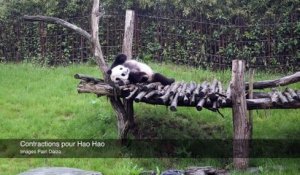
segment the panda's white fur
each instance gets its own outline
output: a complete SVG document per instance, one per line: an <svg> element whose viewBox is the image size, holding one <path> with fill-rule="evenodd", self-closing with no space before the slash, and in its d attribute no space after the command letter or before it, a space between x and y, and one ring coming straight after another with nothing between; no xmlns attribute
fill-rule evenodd
<svg viewBox="0 0 300 175"><path fill-rule="evenodd" d="M154 72L153 71L149 66L143 63L139 62L135 60L129 60L127 61L121 65L119 65L111 69L111 73L110 77L112 81L116 83L120 80L121 80L126 84L130 83L129 82L128 80L130 71L131 72L145 72L148 77L148 82L150 82L152 81Z"/></svg>
<svg viewBox="0 0 300 175"><path fill-rule="evenodd" d="M149 77L149 78L153 76L153 74L154 74L152 69L147 65L141 62L139 62L135 60L129 60L127 61L122 65L130 69L131 72L145 72Z"/></svg>
<svg viewBox="0 0 300 175"><path fill-rule="evenodd" d="M126 84L130 83L129 82L129 79L128 81L130 70L128 68L122 65L119 65L115 67L112 70L112 72L110 76L111 80L115 83L117 83L121 80L122 81Z"/></svg>

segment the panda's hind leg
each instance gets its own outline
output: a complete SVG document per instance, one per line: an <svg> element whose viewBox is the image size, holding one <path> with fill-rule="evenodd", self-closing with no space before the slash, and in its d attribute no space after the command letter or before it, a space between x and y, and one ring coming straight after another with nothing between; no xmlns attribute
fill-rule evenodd
<svg viewBox="0 0 300 175"><path fill-rule="evenodd" d="M148 81L149 80L149 76L144 72L130 72L129 77L129 81L132 83L143 83Z"/></svg>
<svg viewBox="0 0 300 175"><path fill-rule="evenodd" d="M159 73L154 73L156 74L153 74L152 82L159 82L163 85L169 85L175 82L175 79L173 78L168 78L163 75Z"/></svg>

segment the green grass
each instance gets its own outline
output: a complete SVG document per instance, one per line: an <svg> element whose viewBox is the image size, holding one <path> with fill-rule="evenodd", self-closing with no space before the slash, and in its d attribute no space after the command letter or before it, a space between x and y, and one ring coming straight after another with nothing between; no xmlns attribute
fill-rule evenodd
<svg viewBox="0 0 300 175"><path fill-rule="evenodd" d="M76 72L96 76L101 76L96 66L82 65L74 65L66 67L47 68L24 63L22 64L0 64L0 139L7 139L13 138L20 139L95 139L112 139L117 138L116 118L106 97L97 98L91 94L77 94L76 87L79 82L72 77ZM232 138L232 120L230 108L221 110L225 117L223 118L216 113L206 110L199 112L194 108L179 107L178 112L171 112L163 106L156 106L139 103L135 105L135 113L141 136L155 138ZM97 171L110 175L129 174L134 174L142 170L164 170L168 168L184 168L188 166L214 166L222 168L232 168L231 161L226 159L139 159L95 158L73 159L44 158L13 159L3 158L0 162L0 175L13 175L32 168L50 166L65 166ZM300 134L299 124L300 125L299 110L260 110L254 112L254 138L299 138ZM226 85L231 77L231 71L214 72L169 64L151 64L154 70L180 80L201 82L207 80L220 79ZM251 159L251 166L259 167L263 174L297 174L300 170L300 159ZM283 75L271 75L263 73L257 73L255 79L259 80L276 78ZM298 83L290 87L300 89L300 84ZM244 174L232 171L233 174Z"/></svg>

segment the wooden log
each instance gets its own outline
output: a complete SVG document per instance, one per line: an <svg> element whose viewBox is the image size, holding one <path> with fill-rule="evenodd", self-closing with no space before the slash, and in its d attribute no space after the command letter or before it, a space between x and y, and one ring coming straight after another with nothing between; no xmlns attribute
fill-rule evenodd
<svg viewBox="0 0 300 175"><path fill-rule="evenodd" d="M217 99L216 91L217 89L217 82L219 82L215 79L214 78L213 82L212 82L208 92L208 97L213 101Z"/></svg>
<svg viewBox="0 0 300 175"><path fill-rule="evenodd" d="M230 100L231 102L231 95L232 97L231 92L231 88L232 82L230 82L227 89L226 94L226 102L227 104Z"/></svg>
<svg viewBox="0 0 300 175"><path fill-rule="evenodd" d="M299 100L300 98L300 90L296 90L295 92L297 95Z"/></svg>
<svg viewBox="0 0 300 175"><path fill-rule="evenodd" d="M153 90L149 92L142 98L145 100L149 99L150 98L155 95L159 94L159 90Z"/></svg>
<svg viewBox="0 0 300 175"><path fill-rule="evenodd" d="M158 86L162 84L158 82L154 82L154 83L147 84L144 86L142 88L143 91L148 91L153 89L157 89Z"/></svg>
<svg viewBox="0 0 300 175"><path fill-rule="evenodd" d="M205 105L211 107L213 102L212 101L210 98L206 98L205 104L207 104Z"/></svg>
<svg viewBox="0 0 300 175"><path fill-rule="evenodd" d="M297 95L295 91L294 90L290 88L286 88L286 91L291 95L293 99L298 100L300 99Z"/></svg>
<svg viewBox="0 0 300 175"><path fill-rule="evenodd" d="M157 90L159 91L163 90L164 86L162 85L158 85Z"/></svg>
<svg viewBox="0 0 300 175"><path fill-rule="evenodd" d="M166 85L168 86L164 86L162 90L160 91L160 95L164 95L166 92L170 87L170 85Z"/></svg>
<svg viewBox="0 0 300 175"><path fill-rule="evenodd" d="M211 86L213 92L214 92L216 87L217 87L217 83L218 83L217 79L214 79Z"/></svg>
<svg viewBox="0 0 300 175"><path fill-rule="evenodd" d="M295 101L292 96L291 96L289 92L283 92L283 96L284 94L285 96L289 103L290 102L294 102Z"/></svg>
<svg viewBox="0 0 300 175"><path fill-rule="evenodd" d="M222 102L224 98L223 96L219 96L218 94L218 98L215 100L219 103L217 104L222 104Z"/></svg>
<svg viewBox="0 0 300 175"><path fill-rule="evenodd" d="M171 89L170 94L170 95L174 95L177 91L177 90L181 84L180 82L175 82Z"/></svg>
<svg viewBox="0 0 300 175"><path fill-rule="evenodd" d="M179 97L178 97L180 100L184 98L185 94L185 92L187 85L188 84L184 83L182 85L181 91L179 93Z"/></svg>
<svg viewBox="0 0 300 175"><path fill-rule="evenodd" d="M269 94L271 93L261 92L253 92L253 99L266 98L270 98L273 93ZM249 95L248 97L250 98Z"/></svg>
<svg viewBox="0 0 300 175"><path fill-rule="evenodd" d="M253 92L253 99L266 98L271 98L274 93L275 92L270 93L262 92ZM296 97L291 94L290 91L285 91L288 92L292 97L292 98L296 100L298 97L299 96ZM294 91L295 94L297 95L295 91L294 90L290 89L293 91Z"/></svg>
<svg viewBox="0 0 300 175"><path fill-rule="evenodd" d="M289 102L288 101L286 97L280 92L278 92L280 91L276 92L281 102L281 103L285 104Z"/></svg>
<svg viewBox="0 0 300 175"><path fill-rule="evenodd" d="M122 86L118 87L121 89L119 90L125 91L129 91L130 92L134 90L136 86L132 85L127 86L129 85L124 85L126 86Z"/></svg>
<svg viewBox="0 0 300 175"><path fill-rule="evenodd" d="M193 93L195 96L195 97L199 97L199 95L200 97L199 92L201 88L201 84L197 84L196 88Z"/></svg>
<svg viewBox="0 0 300 175"><path fill-rule="evenodd" d="M176 95L170 95L168 100L167 101L165 105L168 106L170 106L172 101L173 101L173 100L175 96Z"/></svg>
<svg viewBox="0 0 300 175"><path fill-rule="evenodd" d="M233 164L235 169L243 170L248 168L249 160L248 158L249 154L249 145L250 133L249 122L247 114L247 106L245 92L244 72L245 70L245 62L241 60L233 60L232 65L232 87L231 85L232 98L233 126L234 130L233 153Z"/></svg>
<svg viewBox="0 0 300 175"><path fill-rule="evenodd" d="M272 104L276 104L279 103L279 98L278 93L274 92L273 92L271 96L271 100Z"/></svg>
<svg viewBox="0 0 300 175"><path fill-rule="evenodd" d="M199 93L199 97L203 97L208 93L209 89L209 85L206 81L202 83L201 86L202 88L200 92Z"/></svg>
<svg viewBox="0 0 300 175"><path fill-rule="evenodd" d="M171 100L170 110L173 111L177 111L178 100L179 94L182 88L182 87L181 83L179 87L177 90L177 92L174 97L172 101Z"/></svg>
<svg viewBox="0 0 300 175"><path fill-rule="evenodd" d="M296 109L300 108L300 103L299 101L295 101L294 103L281 104L283 103L272 104L271 99L269 98L264 98L260 99L248 99L246 100L247 104L247 108L248 110L271 109ZM157 99L158 98L154 99L151 98L147 100L143 100L140 102L144 102L149 104L158 105L166 105ZM207 108L211 108L213 106L206 106L205 103L205 99L204 101L202 97L198 102L196 107L200 112L203 107ZM183 101L178 101L177 108L178 106L191 107L195 107L194 105L186 104L183 103ZM232 103L230 100L230 102L220 106L220 108L232 108ZM203 100L204 105L200 105L201 100Z"/></svg>
<svg viewBox="0 0 300 175"><path fill-rule="evenodd" d="M300 108L300 102L296 101L292 103L275 103L277 104L272 103L271 99L269 98L263 98L259 99L248 99L247 102L247 108L252 110L261 109L296 109Z"/></svg>
<svg viewBox="0 0 300 175"><path fill-rule="evenodd" d="M274 87L283 86L298 82L300 81L300 72L297 72L291 75L287 76L277 79L273 80L269 80L254 82L253 87L255 89L261 89ZM249 85L249 83L246 83L246 89L248 89Z"/></svg>
<svg viewBox="0 0 300 175"><path fill-rule="evenodd" d="M171 94L170 94L172 87L176 84L173 83L166 91L164 95L160 97L159 96L159 100L163 103L164 103L165 105L168 100Z"/></svg>
<svg viewBox="0 0 300 175"><path fill-rule="evenodd" d="M196 107L197 111L201 111L203 107L204 103L205 105L206 97L203 98L201 98L197 104Z"/></svg>
<svg viewBox="0 0 300 175"><path fill-rule="evenodd" d="M223 97L222 100L221 104L223 105L221 106L225 106L226 104L231 102L231 99L228 99Z"/></svg>
<svg viewBox="0 0 300 175"><path fill-rule="evenodd" d="M191 105L195 105L196 99L196 95L193 93L191 97L190 105L191 103Z"/></svg>
<svg viewBox="0 0 300 175"><path fill-rule="evenodd" d="M191 105L195 105L196 97L196 92L199 93L199 90L201 86L200 85L200 84L195 83L197 82L192 82L194 87L194 91L193 89L190 99L190 103ZM198 87L198 91L197 89Z"/></svg>
<svg viewBox="0 0 300 175"><path fill-rule="evenodd" d="M223 94L223 89L222 84L219 80L217 83L218 89L217 93L222 94Z"/></svg>
<svg viewBox="0 0 300 175"><path fill-rule="evenodd" d="M79 84L77 88L78 93L93 93L99 95L115 96L114 95L114 88L111 86L105 83L98 83L98 84L82 82L82 83ZM121 92L117 92L119 93L115 95L121 95Z"/></svg>
<svg viewBox="0 0 300 175"><path fill-rule="evenodd" d="M189 97L190 97L193 91L195 90L196 86L194 82L190 82L187 87L186 90L186 96Z"/></svg>
<svg viewBox="0 0 300 175"><path fill-rule="evenodd" d="M147 91L143 91L139 92L139 93L135 98L135 102L137 102L137 103L141 101L141 100L147 93Z"/></svg>
<svg viewBox="0 0 300 175"><path fill-rule="evenodd" d="M127 100L135 98L135 96L139 89L138 87L134 87L136 88L131 92L130 93L126 98Z"/></svg>
<svg viewBox="0 0 300 175"><path fill-rule="evenodd" d="M212 103L212 107L211 110L215 112L218 108L218 103L219 102L215 101Z"/></svg>
<svg viewBox="0 0 300 175"><path fill-rule="evenodd" d="M185 95L183 100L184 102L184 104L189 104L190 102L189 101L189 97L186 95Z"/></svg>
<svg viewBox="0 0 300 175"><path fill-rule="evenodd" d="M191 82L193 87L192 92L193 94L194 92L197 87L197 83L194 81Z"/></svg>
<svg viewBox="0 0 300 175"><path fill-rule="evenodd" d="M92 77L87 75L79 74L75 74L74 77L76 79L80 79L85 81L88 82L100 83L104 83L104 80L97 78Z"/></svg>

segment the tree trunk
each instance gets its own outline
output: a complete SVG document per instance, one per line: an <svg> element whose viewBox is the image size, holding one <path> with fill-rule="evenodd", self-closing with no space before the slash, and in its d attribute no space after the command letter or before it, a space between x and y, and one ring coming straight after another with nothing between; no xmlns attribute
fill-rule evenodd
<svg viewBox="0 0 300 175"><path fill-rule="evenodd" d="M134 23L135 15L134 11L130 10L126 10L126 13L124 35L122 48L122 52L128 57L126 58L132 59L133 54L132 53L133 38L134 28Z"/></svg>
<svg viewBox="0 0 300 175"><path fill-rule="evenodd" d="M130 59L132 58L132 46L133 42L134 24L134 19L135 15L134 11L130 10L127 10L126 12L125 25L125 29L123 41L122 51L126 56L127 54L127 58ZM129 127L126 129L131 129L135 126L134 117L134 113L133 100L129 100L125 99L123 101L125 110L126 112L126 119L127 117ZM127 130L126 132L128 132Z"/></svg>
<svg viewBox="0 0 300 175"><path fill-rule="evenodd" d="M99 6L99 0L94 0L93 5L91 17L92 42L94 51L94 55L101 70L102 71L105 78L105 81L109 83L111 81L110 80L106 73L107 67L106 62L105 64L104 58L99 40L99 36L98 32L99 28L99 19L100 15ZM119 138L123 139L127 137L128 129L128 122L127 114L126 110L119 97L109 97L110 99L111 104L115 112L116 112L118 125L118 132Z"/></svg>
<svg viewBox="0 0 300 175"><path fill-rule="evenodd" d="M247 107L245 93L245 88L244 75L245 65L244 61L240 60L233 60L232 65L232 84L231 89L232 95L233 125L234 129L233 152L233 163L235 168L242 170L248 168L249 143L250 136L250 132L249 123L247 115Z"/></svg>

